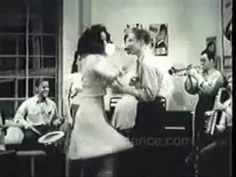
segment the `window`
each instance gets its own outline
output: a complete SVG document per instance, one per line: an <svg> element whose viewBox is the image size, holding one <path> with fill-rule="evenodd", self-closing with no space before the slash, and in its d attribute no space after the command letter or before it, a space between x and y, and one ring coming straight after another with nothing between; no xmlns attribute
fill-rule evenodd
<svg viewBox="0 0 236 177"><path fill-rule="evenodd" d="M34 85L37 78L43 77L48 78L50 86L50 92L49 97L57 102L58 84L59 76L58 78L59 58L58 50L59 18L59 0L20 0L22 1L14 0L1 0L0 5L0 107L6 118L13 118L16 110L24 100L34 95L35 93Z"/></svg>

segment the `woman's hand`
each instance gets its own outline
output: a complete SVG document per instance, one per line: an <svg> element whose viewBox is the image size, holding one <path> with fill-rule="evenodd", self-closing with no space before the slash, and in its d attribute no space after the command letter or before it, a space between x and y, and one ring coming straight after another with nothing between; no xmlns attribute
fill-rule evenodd
<svg viewBox="0 0 236 177"><path fill-rule="evenodd" d="M135 86L139 83L139 79L136 75L134 78L133 76L130 80L129 85L131 86Z"/></svg>
<svg viewBox="0 0 236 177"><path fill-rule="evenodd" d="M58 126L59 126L64 123L64 119L63 118L59 118L57 119L52 122L53 126L57 127Z"/></svg>
<svg viewBox="0 0 236 177"><path fill-rule="evenodd" d="M120 77L126 74L127 72L127 68L125 67L122 67L118 68L118 77Z"/></svg>
<svg viewBox="0 0 236 177"><path fill-rule="evenodd" d="M123 93L124 92L123 87L124 87L122 83L121 85L121 83L117 77L112 84L111 86L112 90L116 93Z"/></svg>

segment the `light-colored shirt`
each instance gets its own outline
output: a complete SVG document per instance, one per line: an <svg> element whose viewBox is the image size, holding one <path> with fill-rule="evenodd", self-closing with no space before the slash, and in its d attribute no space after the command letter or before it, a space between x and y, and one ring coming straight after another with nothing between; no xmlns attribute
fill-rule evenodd
<svg viewBox="0 0 236 177"><path fill-rule="evenodd" d="M66 87L64 94L64 99L65 97L63 104L64 102L64 109L65 117L69 118L67 120L71 125L73 122L73 120L71 114L71 107L73 104L78 105L79 105L79 100L80 102L79 95L82 90L82 74L80 73L71 73L65 77L64 84Z"/></svg>
<svg viewBox="0 0 236 177"><path fill-rule="evenodd" d="M135 122L137 111L137 107L138 101L148 102L150 101L154 101L157 96L165 96L160 94L165 92L164 91L162 92L163 77L163 73L162 72L158 67L159 67L156 63L156 59L148 49L145 52L145 54L143 59L139 61L137 59L137 65L136 76L138 77L138 81L134 84L135 89L139 94L138 100L134 97L130 95L123 95L123 97L118 101L114 111L114 113L111 120L111 125L115 128L121 130L129 129L134 127L135 126Z"/></svg>
<svg viewBox="0 0 236 177"><path fill-rule="evenodd" d="M221 119L220 119L219 123L219 127L222 127L220 128L225 129L232 126L232 98L228 99L228 100L224 102L224 106L225 108L223 112L222 113Z"/></svg>
<svg viewBox="0 0 236 177"><path fill-rule="evenodd" d="M136 89L138 89L139 95L139 100L142 101L154 101L157 96L160 96L159 93L160 92L163 79L163 75L159 69L154 65L153 66L153 61L152 63L153 58L152 54L147 50L145 53L144 57L142 61L137 61L138 63L137 70L137 74L140 81L138 85L136 85Z"/></svg>
<svg viewBox="0 0 236 177"><path fill-rule="evenodd" d="M65 86L69 86L68 91L69 94L70 104L74 103L75 104L79 104L79 102L78 95L80 91L81 93L82 87L82 74L80 73L74 73L70 75L71 77L70 83L67 85Z"/></svg>
<svg viewBox="0 0 236 177"><path fill-rule="evenodd" d="M198 86L199 92L200 97L201 96L208 95L215 95L218 91L219 88L223 86L224 82L224 80L223 76L221 72L217 70L213 70L211 73L205 72L201 75L203 76L199 78Z"/></svg>
<svg viewBox="0 0 236 177"><path fill-rule="evenodd" d="M20 123L25 121L23 120L25 120L32 125L37 126L41 125L50 124L56 119L58 119L60 118L58 112L56 104L50 99L48 98L47 97L44 101L40 102L37 95L36 95L32 97L23 102L18 109L13 120Z"/></svg>

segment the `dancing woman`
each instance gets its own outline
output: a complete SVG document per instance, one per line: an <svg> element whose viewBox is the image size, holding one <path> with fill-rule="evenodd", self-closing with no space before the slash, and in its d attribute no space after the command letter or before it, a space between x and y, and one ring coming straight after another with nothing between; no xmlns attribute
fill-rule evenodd
<svg viewBox="0 0 236 177"><path fill-rule="evenodd" d="M115 153L132 148L132 143L126 138L120 134L108 124L104 106L104 101L103 97L106 93L106 88L118 77L122 74L122 70L111 66L107 61L106 54L108 44L111 44L110 35L104 26L100 25L94 25L83 33L79 40L77 51L80 56L80 58L82 65L82 90L80 93L80 106L76 114L75 119L74 127L72 131L68 154L69 158L73 160L80 160L84 164L80 172L82 171L84 176L112 176L113 171L111 165L111 158Z"/></svg>

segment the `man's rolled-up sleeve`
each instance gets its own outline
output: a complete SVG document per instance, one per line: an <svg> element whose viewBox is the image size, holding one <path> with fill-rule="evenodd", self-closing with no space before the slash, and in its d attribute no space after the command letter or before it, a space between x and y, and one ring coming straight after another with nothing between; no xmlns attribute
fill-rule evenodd
<svg viewBox="0 0 236 177"><path fill-rule="evenodd" d="M22 103L15 114L14 119L14 121L18 123L22 123L25 122L25 117L27 114L27 112L28 108L27 110L28 104L27 106L27 101L26 101Z"/></svg>

